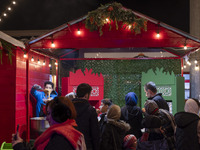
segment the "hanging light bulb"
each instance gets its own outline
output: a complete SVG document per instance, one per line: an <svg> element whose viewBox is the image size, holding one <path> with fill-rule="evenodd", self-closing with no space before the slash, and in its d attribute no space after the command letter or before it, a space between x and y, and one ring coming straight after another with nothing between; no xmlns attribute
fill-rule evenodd
<svg viewBox="0 0 200 150"><path fill-rule="evenodd" d="M8 7L8 10L11 11L11 7Z"/></svg>
<svg viewBox="0 0 200 150"><path fill-rule="evenodd" d="M80 29L78 29L77 34L80 35L81 35L81 33Z"/></svg>
<svg viewBox="0 0 200 150"><path fill-rule="evenodd" d="M158 32L157 31L156 37L159 38L160 37L160 33Z"/></svg>
<svg viewBox="0 0 200 150"><path fill-rule="evenodd" d="M25 52L23 57L26 58L27 58L27 56L26 52Z"/></svg>
<svg viewBox="0 0 200 150"><path fill-rule="evenodd" d="M55 45L53 41L52 40L51 47L55 48Z"/></svg>
<svg viewBox="0 0 200 150"><path fill-rule="evenodd" d="M129 25L128 28L131 29L132 25Z"/></svg>
<svg viewBox="0 0 200 150"><path fill-rule="evenodd" d="M56 67L58 64L56 61L55 63Z"/></svg>
<svg viewBox="0 0 200 150"><path fill-rule="evenodd" d="M38 58L38 64L40 64L40 60Z"/></svg>
<svg viewBox="0 0 200 150"><path fill-rule="evenodd" d="M43 61L43 67L45 65L45 61Z"/></svg>
<svg viewBox="0 0 200 150"><path fill-rule="evenodd" d="M15 5L16 3L16 1L14 1L11 3Z"/></svg>
<svg viewBox="0 0 200 150"><path fill-rule="evenodd" d="M49 63L49 67L51 67L51 63Z"/></svg>
<svg viewBox="0 0 200 150"><path fill-rule="evenodd" d="M184 49L185 50L187 50L187 46L185 44Z"/></svg>
<svg viewBox="0 0 200 150"><path fill-rule="evenodd" d="M31 59L32 63L34 61L34 57L32 57Z"/></svg>
<svg viewBox="0 0 200 150"><path fill-rule="evenodd" d="M197 63L195 66L195 70L199 70L199 67Z"/></svg>
<svg viewBox="0 0 200 150"><path fill-rule="evenodd" d="M199 62L195 59L194 63L197 64Z"/></svg>
<svg viewBox="0 0 200 150"><path fill-rule="evenodd" d="M191 65L191 64L188 60L187 63L190 67Z"/></svg>
<svg viewBox="0 0 200 150"><path fill-rule="evenodd" d="M2 21L1 17L0 19L0 23Z"/></svg>
<svg viewBox="0 0 200 150"><path fill-rule="evenodd" d="M186 65L184 63L184 68L186 68Z"/></svg>
<svg viewBox="0 0 200 150"><path fill-rule="evenodd" d="M6 17L8 15L5 13L2 15Z"/></svg>

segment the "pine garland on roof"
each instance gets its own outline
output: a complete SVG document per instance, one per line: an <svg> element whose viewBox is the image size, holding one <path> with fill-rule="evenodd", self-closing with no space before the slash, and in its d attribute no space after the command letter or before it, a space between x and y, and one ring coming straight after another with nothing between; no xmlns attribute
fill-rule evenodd
<svg viewBox="0 0 200 150"><path fill-rule="evenodd" d="M114 22L116 27L116 30L118 30L118 24L119 22L123 22L122 26L125 30L126 28L130 29L133 33L134 30L135 34L137 34L141 33L141 28L143 28L146 32L147 30L147 20L143 19L145 18L140 18L135 15L132 10L124 8L120 3L114 2L114 3L103 5L95 10L88 13L85 24L85 27L91 31L94 31L99 30L100 36L104 34L103 33L102 29L105 24L109 23L110 28L109 29L110 31L112 27L110 22Z"/></svg>

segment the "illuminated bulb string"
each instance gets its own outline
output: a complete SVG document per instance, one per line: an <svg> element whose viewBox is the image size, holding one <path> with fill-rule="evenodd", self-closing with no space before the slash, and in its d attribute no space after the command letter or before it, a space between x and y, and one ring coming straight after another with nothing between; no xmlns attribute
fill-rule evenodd
<svg viewBox="0 0 200 150"><path fill-rule="evenodd" d="M9 12L11 12L13 6L16 5L16 1L11 1L10 5L6 7L6 8L0 16L0 22L4 21L3 20L3 18L7 17Z"/></svg>

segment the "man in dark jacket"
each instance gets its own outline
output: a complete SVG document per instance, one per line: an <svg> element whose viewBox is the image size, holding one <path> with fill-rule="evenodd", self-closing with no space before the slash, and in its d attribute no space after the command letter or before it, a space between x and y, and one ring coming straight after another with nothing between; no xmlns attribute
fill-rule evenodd
<svg viewBox="0 0 200 150"><path fill-rule="evenodd" d="M89 84L83 83L77 87L77 91L76 92L77 98L73 99L72 101L74 104L77 114L76 122L78 125L78 130L84 134L85 141L87 149L88 150L98 150L99 148L99 129L97 115L96 110L90 105L88 101L92 90L92 88Z"/></svg>
<svg viewBox="0 0 200 150"><path fill-rule="evenodd" d="M144 85L144 90L146 94L146 96L148 99L149 100L154 100L157 104L159 108L160 109L164 109L169 111L169 107L166 101L162 96L162 93L157 93L157 89L155 83L153 82L149 82Z"/></svg>
<svg viewBox="0 0 200 150"><path fill-rule="evenodd" d="M121 110L121 120L124 120L125 122L130 124L131 128L126 134L126 135L130 134L134 134L135 135L137 139L141 137L142 136L141 127L142 129L141 124L143 118L141 109L138 107L137 106L138 97L137 96L134 92L129 92L125 97L126 106L122 107Z"/></svg>

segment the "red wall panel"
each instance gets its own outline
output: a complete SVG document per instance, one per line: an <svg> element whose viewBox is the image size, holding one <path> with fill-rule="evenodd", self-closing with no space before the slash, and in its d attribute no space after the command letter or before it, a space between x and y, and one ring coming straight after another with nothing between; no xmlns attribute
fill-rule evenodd
<svg viewBox="0 0 200 150"><path fill-rule="evenodd" d="M8 60L8 56L4 53L3 54L3 64L0 64L0 96L1 94L0 103L0 116L1 120L0 125L0 143L4 142L2 141L11 142L11 136L13 132L14 134L15 114L15 77L16 65L15 58L13 55L12 61L12 65L10 64ZM15 51L14 54L15 56Z"/></svg>

